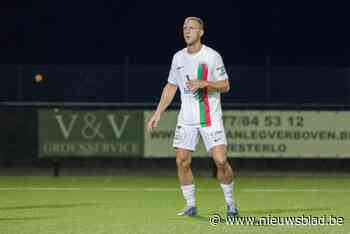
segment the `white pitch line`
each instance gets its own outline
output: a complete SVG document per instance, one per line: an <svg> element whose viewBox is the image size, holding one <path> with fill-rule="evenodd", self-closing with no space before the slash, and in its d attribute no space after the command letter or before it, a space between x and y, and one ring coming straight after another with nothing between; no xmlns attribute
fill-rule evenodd
<svg viewBox="0 0 350 234"><path fill-rule="evenodd" d="M173 192L180 191L180 188L89 188L69 187L2 187L4 188L0 188L0 191L95 191L100 192L98 191L107 192ZM208 192L217 192L221 190L219 189L197 189L197 191Z"/></svg>
<svg viewBox="0 0 350 234"><path fill-rule="evenodd" d="M180 188L108 188L104 187L98 188L93 188L71 187L4 187L0 187L0 191L80 191L103 192L173 192L180 191ZM254 192L264 192L271 193L278 192L276 193L283 192L315 192L338 193L350 193L350 189L293 189L283 188L279 189L265 188L246 188L238 190L241 192L253 193ZM213 188L203 189L199 188L195 191L204 192L219 192L222 190Z"/></svg>
<svg viewBox="0 0 350 234"><path fill-rule="evenodd" d="M262 189L256 188L248 188L246 189L242 189L239 191L246 192L320 192L339 193L350 193L350 190L348 189L293 189L283 188L279 189L263 188Z"/></svg>

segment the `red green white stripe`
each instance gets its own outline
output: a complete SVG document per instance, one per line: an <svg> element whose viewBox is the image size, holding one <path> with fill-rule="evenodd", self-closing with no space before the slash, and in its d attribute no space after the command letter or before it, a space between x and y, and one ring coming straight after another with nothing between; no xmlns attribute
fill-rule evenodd
<svg viewBox="0 0 350 234"><path fill-rule="evenodd" d="M200 123L201 127L206 127L211 126L210 111L208 93L208 89L206 88L205 87L202 91L202 96L199 100L200 119ZM199 64L197 72L198 80L208 80L208 66L205 64Z"/></svg>

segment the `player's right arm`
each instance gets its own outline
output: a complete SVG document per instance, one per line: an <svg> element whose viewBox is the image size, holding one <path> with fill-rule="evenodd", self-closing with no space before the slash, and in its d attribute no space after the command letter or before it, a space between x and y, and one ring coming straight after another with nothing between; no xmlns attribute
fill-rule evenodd
<svg viewBox="0 0 350 234"><path fill-rule="evenodd" d="M157 108L153 115L150 119L148 123L147 128L148 132L149 132L153 131L156 127L160 119L162 112L164 112L173 99L177 90L177 86L173 84L169 83L167 83L167 84L163 89L161 97Z"/></svg>

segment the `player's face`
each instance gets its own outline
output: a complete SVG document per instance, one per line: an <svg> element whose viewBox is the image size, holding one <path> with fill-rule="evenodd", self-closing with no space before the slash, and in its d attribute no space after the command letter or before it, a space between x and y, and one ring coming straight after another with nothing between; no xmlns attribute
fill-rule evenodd
<svg viewBox="0 0 350 234"><path fill-rule="evenodd" d="M183 29L183 33L184 39L187 45L192 45L198 42L203 34L203 30L201 28L199 23L195 20L187 20L184 22Z"/></svg>

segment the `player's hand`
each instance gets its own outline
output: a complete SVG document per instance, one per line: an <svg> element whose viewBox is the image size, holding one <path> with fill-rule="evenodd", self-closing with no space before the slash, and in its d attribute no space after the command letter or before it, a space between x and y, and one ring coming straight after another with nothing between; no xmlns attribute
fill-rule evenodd
<svg viewBox="0 0 350 234"><path fill-rule="evenodd" d="M203 89L204 88L208 86L208 82L203 80L188 80L186 83L187 87L191 90Z"/></svg>
<svg viewBox="0 0 350 234"><path fill-rule="evenodd" d="M160 115L156 113L155 112L148 122L147 127L147 129L148 133L152 132L157 126L158 123L160 119Z"/></svg>

